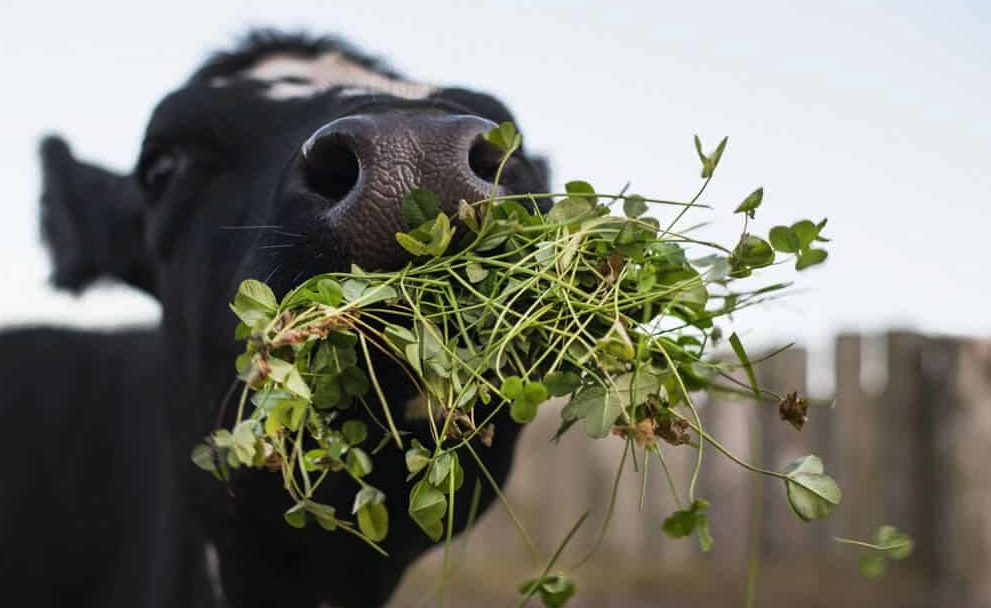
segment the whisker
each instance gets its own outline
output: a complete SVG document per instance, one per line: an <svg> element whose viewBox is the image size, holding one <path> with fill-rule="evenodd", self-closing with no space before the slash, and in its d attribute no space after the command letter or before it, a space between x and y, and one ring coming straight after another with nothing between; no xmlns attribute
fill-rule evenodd
<svg viewBox="0 0 991 608"><path fill-rule="evenodd" d="M306 236L305 235L288 232L280 230L274 230L275 233L281 235L298 238L303 238Z"/></svg>
<svg viewBox="0 0 991 608"><path fill-rule="evenodd" d="M276 265L263 281L264 283L268 283L279 269L280 269L282 265L281 263L277 265Z"/></svg>
<svg viewBox="0 0 991 608"><path fill-rule="evenodd" d="M298 245L294 243L288 243L286 244L282 244L268 245L260 246L259 249L279 249L283 248L294 247Z"/></svg>

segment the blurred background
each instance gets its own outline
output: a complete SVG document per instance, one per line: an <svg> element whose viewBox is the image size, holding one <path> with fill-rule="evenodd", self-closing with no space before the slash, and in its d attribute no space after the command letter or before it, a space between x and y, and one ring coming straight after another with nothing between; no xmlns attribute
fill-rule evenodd
<svg viewBox="0 0 991 608"><path fill-rule="evenodd" d="M80 158L122 171L132 168L151 108L211 51L227 46L251 25L338 32L416 80L478 88L496 94L515 112L529 147L550 157L555 184L586 178L600 191L616 192L630 181L630 191L670 199L687 199L700 185L692 136L697 133L710 151L724 134L730 143L704 201L715 209L694 215L715 240L732 240L742 227L732 209L758 185L766 190L754 229L764 232L774 224L828 217L829 262L796 277L787 263L769 271L768 280L797 280L788 297L738 316L734 328L754 350L796 341L802 346L760 371L779 392L805 388L830 407L814 407L809 427L799 435L766 412L763 437L756 440L743 403L705 402L704 413L732 447L774 469L810 450L824 455L846 493L845 512L819 528L800 525L781 510L780 487L767 481L760 495L767 504L758 605L827 605L844 597L858 605L991 605L991 524L987 466L991 459L991 404L986 397L991 358L981 337L991 333L985 293L986 224L991 217L991 125L985 109L991 104L991 5L986 2L583 2L458 3L177 1L154 5L119 2L4 2L0 30L0 177L6 219L0 226L0 322L100 326L155 322L159 313L153 300L111 284L78 297L54 292L45 284L49 266L38 236L39 171L36 150L41 134L64 134ZM743 603L752 480L712 457L699 492L714 503L713 530L719 550L702 557L691 539L672 541L661 534L660 523L673 509L661 471L653 469L644 508L638 508L641 479L628 462L611 534L598 556L576 573L584 607ZM549 553L585 507L593 514L560 565L570 566L591 544L620 455L612 445L588 450L578 431L557 449L546 442L555 418L549 415L528 431L509 493L544 551ZM508 604L511 585L537 573L500 511L486 516L454 581L462 605ZM831 542L833 534L866 539L878 523L891 522L917 536L918 554L877 581L857 577L858 550ZM424 596L439 572L435 558L410 575L397 607ZM684 491L690 464L680 448L669 450L679 487ZM573 479L558 474L578 458L589 466Z"/></svg>

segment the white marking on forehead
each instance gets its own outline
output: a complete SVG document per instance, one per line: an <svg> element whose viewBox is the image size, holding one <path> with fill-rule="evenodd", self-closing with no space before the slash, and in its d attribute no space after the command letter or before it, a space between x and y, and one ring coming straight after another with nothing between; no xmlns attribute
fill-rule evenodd
<svg viewBox="0 0 991 608"><path fill-rule="evenodd" d="M341 52L333 52L310 58L304 58L287 54L276 54L263 59L239 74L239 76L270 83L266 96L275 99L284 99L310 96L333 87L348 87L345 94L352 95L364 93L384 93L407 99L422 99L434 92L436 88L431 85L394 79L363 67L346 59ZM216 86L224 86L230 81L222 77L210 83Z"/></svg>

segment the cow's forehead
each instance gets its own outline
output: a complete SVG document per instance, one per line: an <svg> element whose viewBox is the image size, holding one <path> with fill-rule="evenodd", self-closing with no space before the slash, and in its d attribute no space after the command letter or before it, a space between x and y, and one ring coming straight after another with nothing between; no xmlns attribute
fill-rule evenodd
<svg viewBox="0 0 991 608"><path fill-rule="evenodd" d="M437 90L431 85L394 78L365 67L348 59L342 52L333 51L310 57L304 57L287 53L277 53L261 58L251 66L233 76L240 78L246 78L269 84L265 95L273 99L287 99L311 96L332 87L342 87L356 89L364 93L383 93L406 99L423 99ZM210 81L212 86L223 86L232 81L231 77L218 77Z"/></svg>

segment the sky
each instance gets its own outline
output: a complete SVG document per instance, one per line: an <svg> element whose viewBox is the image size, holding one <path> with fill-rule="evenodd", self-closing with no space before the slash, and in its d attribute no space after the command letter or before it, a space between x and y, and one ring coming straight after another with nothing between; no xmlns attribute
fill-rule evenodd
<svg viewBox="0 0 991 608"><path fill-rule="evenodd" d="M766 192L752 229L765 232L775 224L828 217L829 259L825 265L796 275L788 264L770 270L768 280L795 280L788 297L737 317L735 329L751 341L766 345L795 340L822 354L836 332L879 332L894 327L973 336L991 335L986 264L991 201L991 77L991 2L585 2L315 2L175 1L153 5L130 2L0 2L0 177L5 215L0 227L0 325L47 323L103 327L156 320L160 311L152 300L121 287L103 286L79 297L58 293L45 284L50 268L37 231L40 182L36 148L42 134L58 132L68 139L78 157L126 172L135 162L144 126L155 103L185 78L208 52L224 47L250 26L269 25L339 33L417 80L471 87L498 95L514 112L530 148L550 157L556 186L573 179L589 180L600 191L616 191L629 181L633 192L683 201L701 185L691 137L697 133L710 150L723 135L730 143L704 201L715 208L693 219L712 223L700 234L732 243L742 228L732 209L758 185Z"/></svg>

